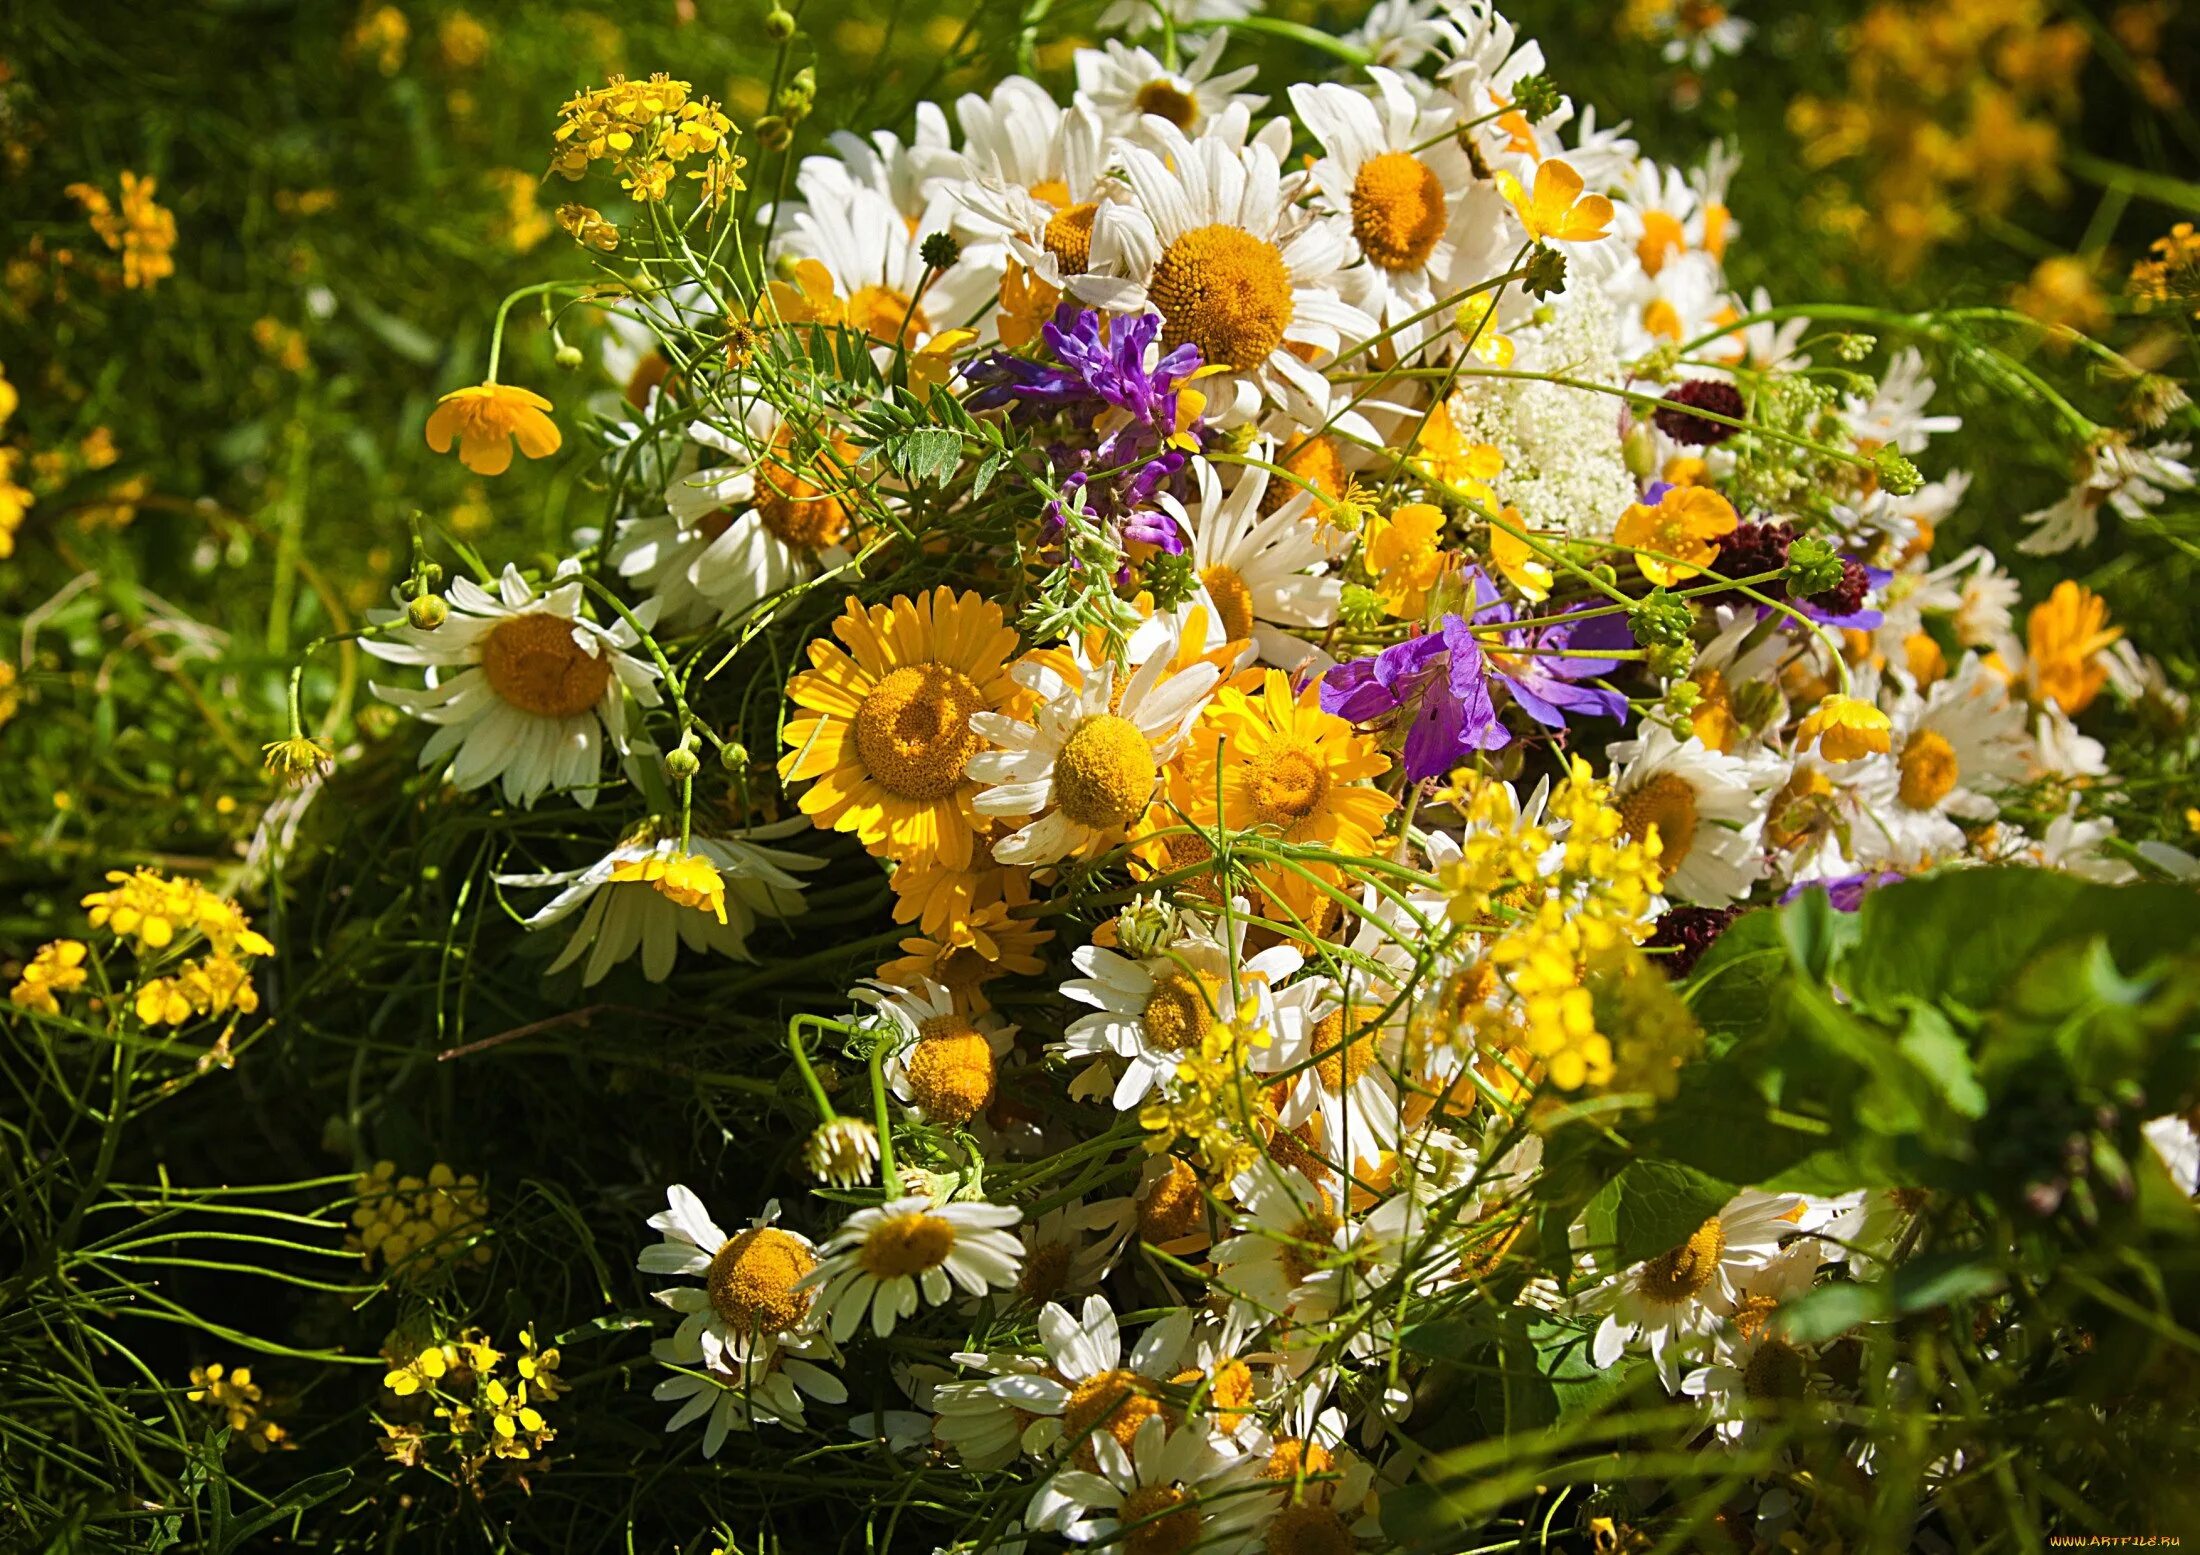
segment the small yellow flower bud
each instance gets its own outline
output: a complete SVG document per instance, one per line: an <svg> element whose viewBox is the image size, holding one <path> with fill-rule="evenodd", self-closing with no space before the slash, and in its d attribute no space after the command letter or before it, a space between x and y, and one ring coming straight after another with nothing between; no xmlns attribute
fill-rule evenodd
<svg viewBox="0 0 2200 1555"><path fill-rule="evenodd" d="M422 593L410 601L407 607L407 622L415 629L426 632L437 630L448 619L449 607L440 596L430 593Z"/></svg>

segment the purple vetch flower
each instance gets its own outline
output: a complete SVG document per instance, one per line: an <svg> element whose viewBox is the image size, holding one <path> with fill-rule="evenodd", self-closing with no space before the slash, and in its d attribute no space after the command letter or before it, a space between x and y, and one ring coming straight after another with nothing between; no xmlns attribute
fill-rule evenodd
<svg viewBox="0 0 2200 1555"><path fill-rule="evenodd" d="M1403 763L1407 777L1416 783L1442 777L1470 751L1498 749L1512 738L1497 718L1490 693L1488 664L1468 624L1457 615L1446 615L1437 630L1386 648L1373 656L1333 666L1323 677L1320 699L1323 709L1355 723L1380 722L1417 703L1419 707L1404 742Z"/></svg>
<svg viewBox="0 0 2200 1555"><path fill-rule="evenodd" d="M1839 911L1852 912L1858 910L1864 897L1872 891L1905 878L1901 873L1886 871L1867 871L1848 875L1809 880L1793 884L1779 899L1779 905L1786 905L1809 891L1824 890L1832 907Z"/></svg>
<svg viewBox="0 0 2200 1555"><path fill-rule="evenodd" d="M1514 627L1509 624L1523 618L1518 609L1501 598L1495 585L1480 568L1469 568L1462 578L1475 607L1473 625L1506 627L1494 641L1486 635L1481 640L1492 678L1503 684L1521 710L1546 727L1564 727L1570 717L1609 717L1624 723L1628 712L1626 697L1616 692L1579 683L1612 673L1622 661L1610 658L1561 656L1561 651L1602 652L1633 647L1633 638L1624 614L1592 615L1578 622L1560 622L1538 627Z"/></svg>

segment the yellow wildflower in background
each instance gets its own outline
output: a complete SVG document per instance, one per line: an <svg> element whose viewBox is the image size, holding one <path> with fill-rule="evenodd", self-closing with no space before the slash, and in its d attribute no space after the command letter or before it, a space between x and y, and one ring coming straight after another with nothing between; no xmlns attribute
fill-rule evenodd
<svg viewBox="0 0 2200 1555"><path fill-rule="evenodd" d="M2114 317L2094 278L2092 265L2077 256L2064 255L2041 259L2028 281L2013 290L2012 305L2041 323L2090 335L2100 333Z"/></svg>
<svg viewBox="0 0 2200 1555"><path fill-rule="evenodd" d="M581 246L608 253L616 249L620 240L619 229L592 207L582 204L566 203L558 206L555 213L555 223Z"/></svg>
<svg viewBox="0 0 2200 1555"><path fill-rule="evenodd" d="M426 441L433 451L447 454L455 438L459 442L461 463L478 475L497 476L509 468L513 440L527 458L540 459L556 453L562 445L562 434L547 414L553 403L537 393L508 385L486 383L453 391L442 398L426 423Z"/></svg>
<svg viewBox="0 0 2200 1555"><path fill-rule="evenodd" d="M85 208L88 221L108 249L122 252L124 285L131 289L148 289L175 271L171 254L177 237L174 215L153 199L158 180L125 169L120 176L120 209L98 187L79 182L68 185L65 192Z"/></svg>
<svg viewBox="0 0 2200 1555"><path fill-rule="evenodd" d="M347 50L354 55L371 59L380 74L386 77L395 76L402 67L411 30L405 14L396 5L383 5L365 10L347 40Z"/></svg>
<svg viewBox="0 0 2200 1555"><path fill-rule="evenodd" d="M621 177L622 185L637 202L661 201L668 195L671 177L679 164L696 155L711 158L714 165L691 174L703 181L705 197L715 204L740 185L731 170L740 163L731 150L732 122L708 97L694 97L691 85L659 73L642 82L614 76L608 85L579 93L561 108L551 169L570 180L580 180L596 162L608 163Z"/></svg>
<svg viewBox="0 0 2200 1555"><path fill-rule="evenodd" d="M139 986L133 1005L141 1020L150 1025L180 1025L196 1017L228 1014L232 1010L247 1014L257 1011L260 1002L245 965L226 953L218 952L186 963L171 975L149 979Z"/></svg>
<svg viewBox="0 0 2200 1555"><path fill-rule="evenodd" d="M1614 530L1615 544L1661 554L1636 556L1641 574L1654 585L1668 586L1699 574L1716 560L1720 547L1714 542L1736 529L1739 517L1730 503L1716 491L1703 486L1676 486L1668 488L1654 507L1638 502L1630 505Z"/></svg>
<svg viewBox="0 0 2200 1555"><path fill-rule="evenodd" d="M10 1002L17 1007L48 1015L59 1014L58 996L75 992L85 985L88 975L84 965L89 949L82 941L64 939L50 942L40 948L23 970L16 985L10 990Z"/></svg>
<svg viewBox="0 0 2200 1555"><path fill-rule="evenodd" d="M491 34L481 22L464 9L454 9L446 14L438 24L437 43L443 64L451 70L472 70L486 59L491 47Z"/></svg>
<svg viewBox="0 0 2200 1555"><path fill-rule="evenodd" d="M182 935L198 932L221 954L259 956L273 954L272 944L250 928L250 921L235 904L191 880L165 878L158 870L140 868L130 872L113 871L106 874L111 888L82 898L93 928L105 928L121 939L135 939L140 954L162 951Z"/></svg>
<svg viewBox="0 0 2200 1555"><path fill-rule="evenodd" d="M507 1357L478 1329L465 1329L455 1340L420 1343L392 1335L382 1351L388 1366L383 1385L410 1420L377 1420L384 1432L383 1450L404 1467L420 1466L431 1450L449 1454L452 1472L461 1484L474 1485L492 1460L527 1460L541 1453L556 1436L537 1405L553 1400L563 1389L555 1377L560 1355L555 1348L537 1349L531 1329L520 1330L521 1353L509 1382L502 1373ZM429 1418L441 1424L432 1438L425 1423Z"/></svg>
<svg viewBox="0 0 2200 1555"><path fill-rule="evenodd" d="M2066 715L2075 717L2089 706L2106 683L2109 674L2102 653L2123 635L2121 628L2109 627L2106 602L2073 579L2058 582L2048 599L2035 607L2028 616L2026 669L2035 701L2056 703Z"/></svg>
<svg viewBox="0 0 2200 1555"><path fill-rule="evenodd" d="M2148 256L2133 265L2127 287L2131 295L2145 305L2193 306L2194 317L2200 318L2200 232L2190 220L2176 223L2167 234L2151 243Z"/></svg>
<svg viewBox="0 0 2200 1555"><path fill-rule="evenodd" d="M224 1420L234 1440L243 1442L259 1453L294 1446L281 1426L262 1416L264 1396L249 1367L229 1369L219 1362L191 1368L187 1401L205 1406Z"/></svg>
<svg viewBox="0 0 2200 1555"><path fill-rule="evenodd" d="M398 1175L394 1162L383 1160L357 1179L356 1190L360 1201L350 1217L354 1228L346 1246L361 1253L362 1266L371 1269L378 1257L384 1268L400 1279L419 1284L443 1272L458 1259L485 1266L491 1256L486 1244L488 1200L475 1175L456 1175L446 1163L433 1164L426 1178Z"/></svg>

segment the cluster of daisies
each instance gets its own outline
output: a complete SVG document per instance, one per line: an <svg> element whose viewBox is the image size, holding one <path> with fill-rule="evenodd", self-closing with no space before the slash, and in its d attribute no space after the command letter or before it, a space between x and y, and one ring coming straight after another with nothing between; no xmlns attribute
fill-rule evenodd
<svg viewBox="0 0 2200 1555"><path fill-rule="evenodd" d="M1597 1106L1654 1106L1697 1041L1676 985L1740 910L1818 889L1844 911L1890 879L1975 861L2021 861L2110 881L2191 861L2120 844L2104 750L2078 723L2101 695L2186 710L2077 583L2029 607L1990 553L1935 556L1933 535L1966 483L1916 468L1943 417L1919 354L1834 331L1726 285L1728 154L1675 170L1564 97L1536 48L1488 5L1389 0L1341 48L1362 61L1330 82L1263 83L1198 8L1141 43L1139 5L1058 91L1021 76L801 161L779 203L677 210L595 242L618 394L598 414L615 512L555 574L415 587L365 646L426 682L376 691L434 728L421 762L510 803L646 806L595 863L500 877L590 985L633 956L659 981L804 910L804 873L863 852L890 884L900 952L792 1043L817 1108L815 1209L726 1224L676 1186L641 1263L681 1322L657 1347L674 1427L702 1421L704 1452L757 1427L870 1437L899 1455L1029 1480L1012 1527L1141 1550L1349 1551L1370 1529L1381 1488L1410 1471L1415 1304L1485 1283L1579 1331L1597 1368L1638 1356L1735 1441L1765 1402L1842 1388L1771 1316L1830 1272L1888 1257L1906 1220L1899 1197L1741 1194L1667 1253L1622 1267L1588 1245L1561 1268L1519 1238L1548 1131ZM481 468L560 443L537 397L491 383L469 391L440 433ZM791 650L774 772L740 741L767 641ZM878 1099L817 1083L818 1064L869 1065ZM2160 463L2101 499L2145 503L2181 476ZM768 260L761 288L727 256L753 240Z"/></svg>

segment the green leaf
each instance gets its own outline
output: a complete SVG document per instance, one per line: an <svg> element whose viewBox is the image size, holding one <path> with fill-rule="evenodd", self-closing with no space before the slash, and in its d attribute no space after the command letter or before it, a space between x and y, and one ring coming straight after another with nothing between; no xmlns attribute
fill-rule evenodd
<svg viewBox="0 0 2200 1555"><path fill-rule="evenodd" d="M336 1495L348 1486L354 1476L350 1469L336 1469L312 1476L292 1486L269 1506L248 1519L229 1525L217 1536L214 1546L219 1555L243 1546L250 1538Z"/></svg>
<svg viewBox="0 0 2200 1555"><path fill-rule="evenodd" d="M1735 1039L1762 1030L1772 987L1794 974L1781 931L1781 914L1770 911L1750 912L1735 920L1702 957L1686 985L1685 996L1714 1053Z"/></svg>
<svg viewBox="0 0 2200 1555"><path fill-rule="evenodd" d="M962 439L952 430L928 427L913 430L892 438L882 446L890 466L913 484L937 483L953 473L961 461Z"/></svg>
<svg viewBox="0 0 2200 1555"><path fill-rule="evenodd" d="M1586 1213L1593 1247L1610 1246L1618 1263L1630 1264L1670 1251L1688 1239L1735 1194L1735 1185L1685 1165L1661 1160L1635 1160L1592 1199Z"/></svg>
<svg viewBox="0 0 2200 1555"><path fill-rule="evenodd" d="M1912 1004L1908 1025L1896 1046L1934 1086L1949 1107L1962 1116L1974 1120L1986 1115L1987 1097L1978 1080L1968 1043L1958 1034L1945 1015L1930 1005Z"/></svg>

